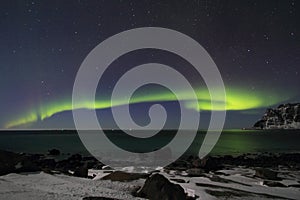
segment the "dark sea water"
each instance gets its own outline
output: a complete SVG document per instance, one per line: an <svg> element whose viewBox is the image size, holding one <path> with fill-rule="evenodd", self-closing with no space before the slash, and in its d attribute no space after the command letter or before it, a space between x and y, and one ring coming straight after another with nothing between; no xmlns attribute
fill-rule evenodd
<svg viewBox="0 0 300 200"><path fill-rule="evenodd" d="M255 153L268 152L277 153L300 152L300 130L224 130L218 142L211 153L211 155L237 155L247 153ZM34 153L45 153L50 149L56 148L65 154L69 154L79 153L85 155L90 155L82 143L76 131L0 131L0 149L17 152ZM128 148L137 149L142 146L142 147L154 145L156 149L163 146L173 139L174 131L163 131L156 137L146 143L134 141L118 131L111 131L106 134L113 140L121 146L128 149ZM205 131L199 131L193 143L188 150L186 154L197 154L206 133Z"/></svg>

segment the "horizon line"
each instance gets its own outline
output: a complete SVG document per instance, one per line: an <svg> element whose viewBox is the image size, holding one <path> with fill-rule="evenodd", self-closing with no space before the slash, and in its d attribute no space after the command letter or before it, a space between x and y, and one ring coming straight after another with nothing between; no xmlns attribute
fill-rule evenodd
<svg viewBox="0 0 300 200"><path fill-rule="evenodd" d="M76 129L70 129L66 128L56 129L46 129L34 128L32 129L0 129L0 131L79 131ZM102 130L119 131L119 130L132 131L147 131L147 129L121 129L107 128L105 129L101 129ZM221 130L245 130L253 128L251 127L244 127L242 128L225 128ZM80 131L95 131L100 130L98 129L80 129ZM160 129L163 130L179 130L177 129L167 128L169 129ZM149 131L159 131L161 130L155 129L149 129ZM194 129L181 129L187 131L191 131ZM198 131L204 130L208 130L207 129L201 128L202 129L198 129ZM210 131L214 131L216 130L212 130Z"/></svg>

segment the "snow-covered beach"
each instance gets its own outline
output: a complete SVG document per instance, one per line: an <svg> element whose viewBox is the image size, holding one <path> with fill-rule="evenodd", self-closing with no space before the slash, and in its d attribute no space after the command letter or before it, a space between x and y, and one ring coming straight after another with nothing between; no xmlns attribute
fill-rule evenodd
<svg viewBox="0 0 300 200"><path fill-rule="evenodd" d="M89 170L89 174L95 177L92 179L83 178L59 174L49 174L42 172L16 174L12 173L0 177L0 195L1 199L11 200L16 199L28 199L37 200L41 199L62 200L82 199L85 197L103 197L115 199L141 199L132 195L133 191L143 186L145 179L140 179L129 181L120 181L102 180L101 178L112 172L105 170ZM169 171L161 170L157 172L168 178L170 181L180 185L189 196L193 196L199 199L264 199L268 198L275 199L299 199L300 195L299 183L300 177L300 172L296 171L285 171L283 168L278 175L282 180L278 182L286 186L280 187L270 187L263 184L264 180L255 176L255 170L240 167L226 170L220 170L213 173L205 173L200 177L188 177L184 171L180 174L176 171Z"/></svg>

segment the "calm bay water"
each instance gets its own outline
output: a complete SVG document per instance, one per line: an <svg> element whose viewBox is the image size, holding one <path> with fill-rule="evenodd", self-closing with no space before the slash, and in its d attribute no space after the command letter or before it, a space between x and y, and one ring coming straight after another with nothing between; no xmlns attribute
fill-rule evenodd
<svg viewBox="0 0 300 200"><path fill-rule="evenodd" d="M213 155L236 155L246 153L273 152L273 153L280 152L300 152L300 130L257 130L253 131L247 130L225 130L221 135L220 139L211 153ZM36 153L45 153L50 149L57 148L62 152L68 154L79 153L85 155L89 155L76 132L77 131L0 131L0 149L17 152ZM107 135L119 145L128 149L136 149L143 148L148 145L156 149L163 146L173 139L174 131L163 131L156 137L146 143L134 141L118 131L108 132ZM199 131L192 145L188 150L188 154L197 154L206 133L205 131Z"/></svg>

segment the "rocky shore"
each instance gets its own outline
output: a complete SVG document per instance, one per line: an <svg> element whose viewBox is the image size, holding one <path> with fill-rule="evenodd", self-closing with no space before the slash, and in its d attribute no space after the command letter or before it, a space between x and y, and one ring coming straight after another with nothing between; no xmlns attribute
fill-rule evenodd
<svg viewBox="0 0 300 200"><path fill-rule="evenodd" d="M106 169L108 172L112 170L109 166L106 166L95 158L91 156L85 157L79 154L74 154L65 159L57 159L61 152L56 149L51 149L48 154L34 154L16 153L0 150L0 171L0 175L4 175L10 173L32 172L41 171L48 173L61 173L74 176L88 178L94 178L92 177L88 177L88 169ZM184 156L163 169L167 171L169 170L186 171L192 174L196 171L208 173L208 172L226 169L229 167L240 166L251 168L259 167L276 169L280 166L293 170L300 170L300 153L269 153L265 152L260 154L244 154L237 156L226 155L224 156L208 156L202 159L194 156Z"/></svg>
<svg viewBox="0 0 300 200"><path fill-rule="evenodd" d="M84 157L79 154L70 155L67 159L59 159L60 151L56 149L51 149L47 155L39 154L23 154L4 151L0 151L0 176L0 188L5 187L4 176L10 181L12 174L38 174L29 176L42 176L65 177L62 179L70 179L68 177L79 177L85 180L96 181L101 181L102 183L119 184L126 188L126 193L122 197L116 198L112 195L105 194L99 197L95 191L95 196L91 193L79 195L83 199L123 199L130 198L163 199L196 199L225 198L232 197L233 199L242 196L252 198L256 197L263 198L271 197L280 199L285 198L295 199L294 196L300 195L300 153L278 154L272 154L268 153L258 154L246 154L238 156L209 156L203 159L192 156L186 156L163 168L159 168L155 171L144 173L137 173L121 171L117 171L103 164L92 157ZM111 186L113 190L115 186Z"/></svg>

